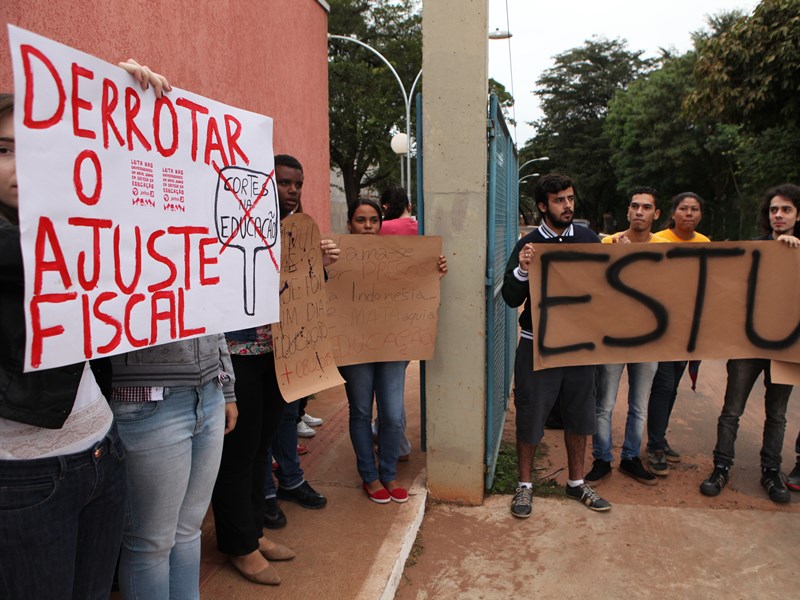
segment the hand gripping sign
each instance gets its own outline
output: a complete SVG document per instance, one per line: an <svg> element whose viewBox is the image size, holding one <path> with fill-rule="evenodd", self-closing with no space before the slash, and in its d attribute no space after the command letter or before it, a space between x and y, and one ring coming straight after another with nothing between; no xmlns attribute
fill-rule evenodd
<svg viewBox="0 0 800 600"><path fill-rule="evenodd" d="M227 167L220 170L215 199L215 220L218 239L222 244L223 250L230 247L239 249L243 254L243 289L244 310L247 315L255 315L255 264L257 253L262 250L270 250L276 244L278 232L278 215L277 192L274 181L274 171L268 174L241 167ZM274 256L271 256L273 263L277 266Z"/></svg>

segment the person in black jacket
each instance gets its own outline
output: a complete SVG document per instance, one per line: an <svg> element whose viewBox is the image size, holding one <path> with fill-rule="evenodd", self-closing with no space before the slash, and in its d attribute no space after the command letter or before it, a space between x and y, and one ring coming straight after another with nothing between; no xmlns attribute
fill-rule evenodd
<svg viewBox="0 0 800 600"><path fill-rule="evenodd" d="M786 422L785 414L792 389L791 385L779 384L772 381L770 360L761 358L730 359L726 365L727 381L723 407L717 423L717 441L713 452L714 468L708 477L700 486L700 492L707 496L718 496L729 480L729 470L734 464L734 447L738 432L740 418L744 412L748 398L759 375L764 374L765 395L764 399L765 417L762 446L760 454L761 468L761 483L772 502L787 503L791 500L789 490L781 472L782 452ZM800 240L797 236L800 228L800 185L785 184L768 189L761 202L761 216L760 223L765 233L756 240L775 240L795 249L800 248ZM787 334L796 324L789 311L782 316Z"/></svg>
<svg viewBox="0 0 800 600"><path fill-rule="evenodd" d="M110 369L108 359L92 361L91 369L86 361L61 367L24 372L26 325L24 310L24 275L19 223L13 111L14 101L12 94L0 94L0 558L0 598L108 598L122 532L126 484L124 454L106 398L110 389Z"/></svg>
<svg viewBox="0 0 800 600"><path fill-rule="evenodd" d="M538 228L518 241L508 260L502 291L503 298L510 307L518 307L524 303L524 307L519 319L521 332L515 360L514 391L516 414L517 446L519 481L511 506L512 516L525 519L532 514L532 465L536 447L543 437L545 421L557 399L560 403L568 461L567 495L581 502L594 511L608 511L612 506L583 481L586 438L594 433L596 425L594 383L595 366L560 367L533 371L533 338L528 271L535 254L534 243L599 243L599 237L589 229L573 223L575 200L574 186L570 178L561 174L550 174L540 178L535 191L535 200L543 221Z"/></svg>

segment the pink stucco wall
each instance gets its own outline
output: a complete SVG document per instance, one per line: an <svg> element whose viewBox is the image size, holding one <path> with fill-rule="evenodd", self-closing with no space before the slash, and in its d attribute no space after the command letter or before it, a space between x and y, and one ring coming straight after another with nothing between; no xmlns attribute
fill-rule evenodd
<svg viewBox="0 0 800 600"><path fill-rule="evenodd" d="M330 231L327 56L327 13L317 0L106 0L100 3L81 0L1 0L0 16L4 25L0 31L0 91L12 91L12 77L6 23L13 24L114 63L131 57L167 76L173 85L225 103L272 117L274 121L274 152L292 154L303 163L305 175L304 210L315 218L323 232Z"/></svg>

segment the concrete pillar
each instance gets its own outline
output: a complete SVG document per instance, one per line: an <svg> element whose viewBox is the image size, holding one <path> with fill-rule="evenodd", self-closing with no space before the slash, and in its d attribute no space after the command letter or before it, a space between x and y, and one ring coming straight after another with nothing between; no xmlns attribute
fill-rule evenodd
<svg viewBox="0 0 800 600"><path fill-rule="evenodd" d="M431 496L438 500L473 505L482 504L484 479L486 364L485 298L487 167L486 121L488 55L487 50L488 0L426 0L423 4L423 138L425 225L427 235L441 235L450 273L442 281L442 299L439 315L436 357L427 363L427 444L428 482Z"/></svg>

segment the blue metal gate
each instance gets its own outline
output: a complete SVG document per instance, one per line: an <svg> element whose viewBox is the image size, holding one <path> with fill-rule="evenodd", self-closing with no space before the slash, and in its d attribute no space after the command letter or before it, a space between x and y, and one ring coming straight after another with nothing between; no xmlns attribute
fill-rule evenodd
<svg viewBox="0 0 800 600"><path fill-rule="evenodd" d="M487 341L485 487L490 488L493 481L507 408L512 377L517 328L517 311L508 307L502 298L501 291L506 261L518 238L518 164L517 153L496 96L492 94L489 101L488 134L487 261L486 268L486 337Z"/></svg>

